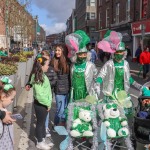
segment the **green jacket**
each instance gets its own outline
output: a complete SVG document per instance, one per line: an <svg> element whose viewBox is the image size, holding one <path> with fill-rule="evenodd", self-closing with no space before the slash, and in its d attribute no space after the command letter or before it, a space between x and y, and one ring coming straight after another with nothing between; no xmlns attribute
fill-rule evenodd
<svg viewBox="0 0 150 150"><path fill-rule="evenodd" d="M51 108L52 99L52 95L50 83L48 77L44 74L43 73L44 79L44 80L43 84L39 83L39 84L34 82L34 79L35 75L33 74L31 78L30 84L32 84L33 90L33 95L36 100L43 105L48 106L46 107Z"/></svg>

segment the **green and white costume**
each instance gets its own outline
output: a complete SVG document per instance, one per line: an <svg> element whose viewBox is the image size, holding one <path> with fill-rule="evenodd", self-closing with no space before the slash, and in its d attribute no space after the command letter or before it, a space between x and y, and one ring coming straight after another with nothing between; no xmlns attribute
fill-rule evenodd
<svg viewBox="0 0 150 150"><path fill-rule="evenodd" d="M105 96L104 98L104 102L106 103L111 101L113 99L107 95L114 95L116 90L119 91L124 90L128 93L130 86L131 85L132 85L139 89L141 88L141 85L134 81L132 77L131 77L129 65L127 61L125 60L120 61L122 62L116 62L116 61L112 59L112 60L107 61L102 68L99 73L97 78L97 82L101 83L99 84L103 83L103 92Z"/></svg>
<svg viewBox="0 0 150 150"><path fill-rule="evenodd" d="M89 61L85 61L82 63L76 63L72 66L71 71L72 87L72 92L73 100L77 100L84 99L87 95L92 94L90 95L94 94L92 92L94 91L92 91L94 87L93 88L95 81L95 79L97 74L97 70L94 64Z"/></svg>

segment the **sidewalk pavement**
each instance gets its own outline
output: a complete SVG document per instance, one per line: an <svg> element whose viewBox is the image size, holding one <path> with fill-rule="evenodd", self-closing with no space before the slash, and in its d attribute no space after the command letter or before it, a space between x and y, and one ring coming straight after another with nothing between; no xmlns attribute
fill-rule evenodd
<svg viewBox="0 0 150 150"><path fill-rule="evenodd" d="M24 88L17 102L17 107L14 111L14 113L19 113L23 116L23 120L17 120L14 124L14 137L15 139L14 144L15 142L14 149L17 150L27 150L28 146L29 148L28 144L30 133L31 120L32 114L32 105L33 99L32 88L28 93Z"/></svg>
<svg viewBox="0 0 150 150"><path fill-rule="evenodd" d="M17 120L15 124L14 122L14 126L15 144L15 150L36 150L34 142L35 142L34 137L34 129L32 128L35 128L35 119L34 112L32 108L33 96L32 91L31 89L28 93L24 88L17 102L17 107L14 111L14 113L21 113L24 118L23 120ZM142 84L147 81L140 80L142 79L142 76L138 77L138 74L140 65L134 62L131 62L129 59L129 64L131 69L131 73L135 80ZM57 136L57 135L58 134L50 132L52 133L53 140L55 141L55 145L53 148L53 150L59 150L59 145L60 141L62 141L64 137ZM51 120L53 120L54 115L55 111L55 103L53 103L52 109L50 113L51 114L50 119ZM104 63L97 61L96 64L99 70L102 67Z"/></svg>

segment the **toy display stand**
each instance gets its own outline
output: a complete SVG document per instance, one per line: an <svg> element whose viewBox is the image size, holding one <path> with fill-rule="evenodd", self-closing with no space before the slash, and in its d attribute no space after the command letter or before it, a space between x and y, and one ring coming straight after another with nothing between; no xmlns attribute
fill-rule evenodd
<svg viewBox="0 0 150 150"><path fill-rule="evenodd" d="M134 150L133 145L132 147L132 143L130 139L130 133L129 135L125 137L121 137L109 138L107 135L106 131L106 127L103 122L105 118L104 116L103 107L106 103L99 103L97 106L98 114L100 118L100 121L98 127L99 128L98 131L99 131L98 134L98 141L99 143L98 150L113 150L117 148L121 148L129 150ZM118 108L120 112L120 117L126 118L125 116L124 109L118 106ZM129 129L128 125L127 128Z"/></svg>
<svg viewBox="0 0 150 150"><path fill-rule="evenodd" d="M87 103L88 102L71 102L73 103L69 103L68 107L68 111L67 126L67 131L69 134L69 144L67 150L72 150L78 148L82 148L80 147L84 148L91 150L97 150L98 148L97 131L98 127L97 129L97 122L96 109L96 105ZM74 108L78 108L77 107L83 108L83 109L88 107L89 109L92 113L92 118L91 122L92 126L93 137L80 137L74 138L76 137L71 137L70 132L71 131L74 118L73 119L74 113ZM90 141L90 146L87 145L87 141Z"/></svg>

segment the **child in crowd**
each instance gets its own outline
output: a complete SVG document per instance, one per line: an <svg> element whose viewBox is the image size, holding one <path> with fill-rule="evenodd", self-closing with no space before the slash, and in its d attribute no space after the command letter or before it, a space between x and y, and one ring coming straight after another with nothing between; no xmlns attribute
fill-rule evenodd
<svg viewBox="0 0 150 150"><path fill-rule="evenodd" d="M0 81L0 110L3 111L7 111L6 107L12 103L14 98L16 94L15 88L10 83L10 81L8 77L3 77ZM13 147L14 142L13 131L13 126L12 124L8 124L2 123L1 119L0 121L0 150L11 150L15 149Z"/></svg>
<svg viewBox="0 0 150 150"><path fill-rule="evenodd" d="M49 64L49 68L47 72L46 73L46 74L49 79L51 86L52 91L54 91L54 87L56 84L57 79L57 75L55 71L54 72L54 68L50 65ZM48 128L49 122L49 113L48 113L45 124L46 130L46 137L50 137L51 136L49 126ZM50 55L48 51L45 50L41 52L42 57L44 57L49 60L50 60Z"/></svg>
<svg viewBox="0 0 150 150"><path fill-rule="evenodd" d="M56 112L54 120L54 124L55 126L59 125L61 126L65 126L66 119L65 110L67 107L68 103L68 99L70 87L70 62L67 57L68 50L66 46L63 44L57 44L55 48L55 53L53 58L51 62L52 67L54 67L54 71L56 72L57 76L57 81L55 86L54 89L56 104Z"/></svg>
<svg viewBox="0 0 150 150"><path fill-rule="evenodd" d="M37 143L36 147L40 149L44 149L46 150L51 148L54 144L50 142L51 143L46 143L45 141L46 133L45 124L47 115L50 110L52 101L52 95L50 83L48 78L45 74L46 71L47 73L49 66L49 60L48 60L44 57L40 57L36 59L33 66L31 78L30 84L31 84L33 88L34 104L35 112L37 119L36 127L35 131L36 133Z"/></svg>
<svg viewBox="0 0 150 150"><path fill-rule="evenodd" d="M54 89L54 87L56 83L57 77L56 72L55 72L53 67L51 66L49 66L48 71L45 73L49 79L51 86L52 92ZM49 122L49 111L48 113L45 124L46 130L46 137L50 137L51 136L49 126L48 128ZM50 55L48 51L44 50L39 54L38 53L37 58L42 57L44 57L50 61L51 59L50 60ZM30 77L28 82L26 86L26 89L27 91L31 89L30 88L33 86L30 84L31 77Z"/></svg>

